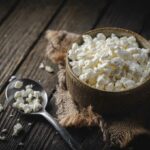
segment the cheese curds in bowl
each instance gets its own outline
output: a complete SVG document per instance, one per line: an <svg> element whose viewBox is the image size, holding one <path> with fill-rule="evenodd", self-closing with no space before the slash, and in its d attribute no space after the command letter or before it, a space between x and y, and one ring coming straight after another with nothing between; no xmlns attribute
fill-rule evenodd
<svg viewBox="0 0 150 150"><path fill-rule="evenodd" d="M142 106L150 106L150 99L149 101L150 93L150 45L148 41L140 35L134 32L124 29L118 28L106 27L92 30L83 34L72 46L68 51L66 58L66 81L67 87L74 101L81 107L86 107L91 105L96 112L105 115L109 115L126 114L134 111Z"/></svg>

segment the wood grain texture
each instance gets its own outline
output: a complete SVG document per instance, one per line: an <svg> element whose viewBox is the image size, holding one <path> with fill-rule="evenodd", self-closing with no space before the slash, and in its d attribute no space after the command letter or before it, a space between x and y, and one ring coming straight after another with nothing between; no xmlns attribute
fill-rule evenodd
<svg viewBox="0 0 150 150"><path fill-rule="evenodd" d="M145 1L139 1L131 0L133 1L128 0L124 0L120 1L121 0L115 0L110 6L107 10L103 16L100 20L96 27L120 27L130 29L134 31L139 32L142 28L145 17L149 12L149 8L148 1L144 0Z"/></svg>
<svg viewBox="0 0 150 150"><path fill-rule="evenodd" d="M7 20L1 25L0 30L0 50L1 48L0 55L0 62L1 66L0 71L0 80L1 82L0 87L0 91L2 91L2 88L4 84L10 77L15 71L21 62L26 56L30 51L30 49L34 43L38 38L38 37L45 28L50 21L58 10L60 5L61 5L62 1L57 2L55 1L44 0L42 1L40 0L35 3L31 1L22 0L11 14Z"/></svg>
<svg viewBox="0 0 150 150"><path fill-rule="evenodd" d="M150 11L148 15L147 14L144 21L143 26L140 33L149 40L150 40L150 18L149 20L150 16Z"/></svg>
<svg viewBox="0 0 150 150"><path fill-rule="evenodd" d="M67 3L56 19L54 21L51 26L51 29L60 30L67 30L71 32L80 33L86 32L88 30L92 28L96 21L98 17L103 11L106 6L109 2L108 0L81 0L79 1L75 0L71 0L67 2Z"/></svg>
<svg viewBox="0 0 150 150"><path fill-rule="evenodd" d="M6 0L0 0L0 25L6 20L16 7L18 3L18 0L10 0L12 1Z"/></svg>

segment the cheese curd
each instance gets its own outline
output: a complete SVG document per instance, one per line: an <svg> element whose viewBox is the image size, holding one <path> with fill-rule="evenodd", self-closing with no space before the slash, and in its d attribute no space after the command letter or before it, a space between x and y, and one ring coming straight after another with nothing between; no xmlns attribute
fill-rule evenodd
<svg viewBox="0 0 150 150"><path fill-rule="evenodd" d="M0 105L0 112L4 111L3 110L3 107L1 103Z"/></svg>
<svg viewBox="0 0 150 150"><path fill-rule="evenodd" d="M26 88L20 91L16 91L14 95L15 102L13 103L13 107L18 109L19 110L23 111L25 113L37 112L38 111L42 108L41 99L41 93L42 92L33 90L33 85L27 85L24 87Z"/></svg>
<svg viewBox="0 0 150 150"><path fill-rule="evenodd" d="M2 128L1 133L7 133L7 129L3 129Z"/></svg>
<svg viewBox="0 0 150 150"><path fill-rule="evenodd" d="M50 66L45 66L45 70L50 73L54 72L54 69Z"/></svg>
<svg viewBox="0 0 150 150"><path fill-rule="evenodd" d="M18 134L22 131L23 127L20 123L16 123L18 124L15 124L13 128L13 132L12 136L18 136Z"/></svg>
<svg viewBox="0 0 150 150"><path fill-rule="evenodd" d="M47 65L44 65L44 63L40 63L39 68L41 69L45 69L47 72L52 73L54 72L54 70L51 66Z"/></svg>
<svg viewBox="0 0 150 150"><path fill-rule="evenodd" d="M119 37L112 33L110 37L106 37L103 33L99 33L93 38L89 35L82 35L83 40L83 44L79 45L76 43L73 44L71 49L68 51L68 55L70 66L72 67L72 71L77 75L80 80L96 88L101 90L112 91L121 91L130 89L142 84L146 80L150 74L150 59L149 57L150 49L140 48L134 36L128 36L130 37L122 36L124 37Z"/></svg>
<svg viewBox="0 0 150 150"><path fill-rule="evenodd" d="M0 136L0 140L2 141L6 140L6 136Z"/></svg>
<svg viewBox="0 0 150 150"><path fill-rule="evenodd" d="M14 85L14 88L20 89L23 85L23 82L19 81L16 81Z"/></svg>

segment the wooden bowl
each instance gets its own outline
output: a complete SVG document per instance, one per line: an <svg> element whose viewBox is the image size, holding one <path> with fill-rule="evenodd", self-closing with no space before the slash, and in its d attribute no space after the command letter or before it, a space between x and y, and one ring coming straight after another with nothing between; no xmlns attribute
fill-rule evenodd
<svg viewBox="0 0 150 150"><path fill-rule="evenodd" d="M150 106L150 78L147 80L141 85L129 90L116 92L103 91L92 87L89 85L79 80L79 79L73 72L69 63L70 60L66 56L66 81L68 89L74 101L81 107L86 107L90 105L92 105L94 110L95 111L103 115L111 115L124 114L134 112L134 110L138 109L142 106ZM107 36L110 36L112 32L113 33L120 37L121 36L129 36L134 35L137 40L137 41L141 47L150 49L150 45L148 41L138 34L134 32L125 29L117 28L112 28L106 27L108 28L101 28L89 31L83 34L88 34L92 36L93 37L98 33L103 33ZM81 36L76 42L81 45L83 41Z"/></svg>

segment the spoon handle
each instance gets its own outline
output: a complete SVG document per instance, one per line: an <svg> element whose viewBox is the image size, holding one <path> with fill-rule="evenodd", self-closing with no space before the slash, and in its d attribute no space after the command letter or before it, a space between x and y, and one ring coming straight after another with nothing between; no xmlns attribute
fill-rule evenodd
<svg viewBox="0 0 150 150"><path fill-rule="evenodd" d="M66 142L70 147L72 150L81 150L80 146L72 137L66 129L59 125L55 119L46 111L42 111L44 112L39 113L44 117L51 123L61 136Z"/></svg>

